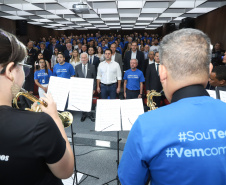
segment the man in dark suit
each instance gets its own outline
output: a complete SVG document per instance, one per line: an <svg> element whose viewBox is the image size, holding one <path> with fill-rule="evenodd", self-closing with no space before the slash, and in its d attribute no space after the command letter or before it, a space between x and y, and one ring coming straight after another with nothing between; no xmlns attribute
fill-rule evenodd
<svg viewBox="0 0 226 185"><path fill-rule="evenodd" d="M154 51L149 51L148 58L149 59L144 60L143 68L145 72L144 75L145 76L146 76L146 72L148 65L154 63L154 55L155 55Z"/></svg>
<svg viewBox="0 0 226 185"><path fill-rule="evenodd" d="M51 41L51 44L49 44L49 48L48 48L50 52L50 56L52 56L54 52L54 49L57 48L58 48L58 51L62 51L62 46L61 45L56 43L56 38L53 37Z"/></svg>
<svg viewBox="0 0 226 185"><path fill-rule="evenodd" d="M131 51L127 51L125 54L124 61L124 71L128 70L129 68L130 70L130 60L132 59L136 59L138 60L138 64L137 68L143 72L144 73L143 65L144 63L144 56L143 52L142 52L138 50L137 49L137 43L138 42L134 41L133 40L132 45Z"/></svg>
<svg viewBox="0 0 226 185"><path fill-rule="evenodd" d="M97 72L97 70L98 66L100 62L99 58L95 56L94 55L94 48L90 46L88 50L89 57L88 58L88 63L94 65Z"/></svg>
<svg viewBox="0 0 226 185"><path fill-rule="evenodd" d="M72 44L71 43L67 43L66 46L67 49L64 51L65 58L65 62L69 62L71 58L73 50L72 48Z"/></svg>
<svg viewBox="0 0 226 185"><path fill-rule="evenodd" d="M76 73L75 77L86 78L90 78L94 79L93 92L94 95L96 88L96 70L94 65L88 63L88 54L86 53L82 53L81 56L81 61L82 63L76 66L75 69L75 73ZM95 121L94 115L89 113L83 112L82 113L81 122L84 122L87 117L88 117L92 120L90 121ZM92 104L92 110L94 110L94 106Z"/></svg>
<svg viewBox="0 0 226 185"><path fill-rule="evenodd" d="M112 43L110 48L112 51L112 60L118 63L119 63L122 74L123 74L123 71L122 58L121 54L117 53L116 50L116 45L114 42L113 45Z"/></svg>
<svg viewBox="0 0 226 185"><path fill-rule="evenodd" d="M157 51L155 54L154 60L155 58L155 63L149 64L146 71L146 86L147 94L152 90L156 90L156 92L161 92L162 90L162 85L160 81L159 73L158 69L159 69L160 62L159 58L159 54ZM157 106L158 108L160 105L161 97L153 97L154 102L158 105Z"/></svg>
<svg viewBox="0 0 226 185"><path fill-rule="evenodd" d="M46 59L49 63L51 58L50 52L47 48L46 50L46 45L43 41L41 44L40 42L40 49L38 50L38 54L41 53L43 54L44 59Z"/></svg>

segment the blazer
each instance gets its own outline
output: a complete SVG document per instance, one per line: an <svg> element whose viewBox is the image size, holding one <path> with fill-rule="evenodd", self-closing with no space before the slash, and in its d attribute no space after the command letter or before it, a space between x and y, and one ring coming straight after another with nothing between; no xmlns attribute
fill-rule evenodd
<svg viewBox="0 0 226 185"><path fill-rule="evenodd" d="M159 75L158 75L155 67L155 63L151 64L149 64L146 71L146 90L157 90L155 91L160 92L162 89L162 84L161 84Z"/></svg>
<svg viewBox="0 0 226 185"><path fill-rule="evenodd" d="M144 55L142 51L137 50L137 51L136 59L138 60L138 64L137 68L143 72L144 73L145 73L144 68L143 70L144 60ZM133 51L128 51L125 53L124 62L124 71L128 70L129 68L130 70L130 66L131 52Z"/></svg>
<svg viewBox="0 0 226 185"><path fill-rule="evenodd" d="M99 65L100 61L98 57L94 56L92 65L94 65L97 72L97 69ZM89 62L89 61L88 60L88 62Z"/></svg>
<svg viewBox="0 0 226 185"><path fill-rule="evenodd" d="M97 77L95 66L91 64L87 63L88 67L86 77L84 77L83 71L82 68L82 63L76 66L75 67L75 77L86 78L90 78L95 80L94 81L93 90L96 90L96 75Z"/></svg>
<svg viewBox="0 0 226 185"><path fill-rule="evenodd" d="M50 61L51 58L50 51L46 49L44 49L43 55L46 60ZM41 53L41 49L39 49L38 52L38 54Z"/></svg>
<svg viewBox="0 0 226 185"><path fill-rule="evenodd" d="M53 48L52 44L49 44L48 48L50 52L51 57L53 54ZM60 44L56 44L55 48L57 48L59 49L57 50L62 52L62 46Z"/></svg>
<svg viewBox="0 0 226 185"><path fill-rule="evenodd" d="M115 55L115 62L119 63L119 65L123 76L123 68L122 55L116 52Z"/></svg>
<svg viewBox="0 0 226 185"><path fill-rule="evenodd" d="M65 50L64 53L65 58L65 62L69 62L71 58L70 54L69 56L69 51L67 50ZM72 49L72 51L73 51L73 50Z"/></svg>

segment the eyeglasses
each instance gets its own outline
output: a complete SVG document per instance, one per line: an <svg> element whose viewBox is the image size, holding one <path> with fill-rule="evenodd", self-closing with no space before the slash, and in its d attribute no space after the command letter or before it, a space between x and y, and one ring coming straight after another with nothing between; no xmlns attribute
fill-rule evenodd
<svg viewBox="0 0 226 185"><path fill-rule="evenodd" d="M24 73L26 78L29 74L30 72L30 69L33 67L30 65L22 63L18 63L18 65L22 65L23 67Z"/></svg>
<svg viewBox="0 0 226 185"><path fill-rule="evenodd" d="M26 78L28 76L30 72L30 70L32 67L33 66L22 63L18 63L18 65L22 65L23 67L24 73ZM4 74L6 69L7 65L1 70L0 74Z"/></svg>

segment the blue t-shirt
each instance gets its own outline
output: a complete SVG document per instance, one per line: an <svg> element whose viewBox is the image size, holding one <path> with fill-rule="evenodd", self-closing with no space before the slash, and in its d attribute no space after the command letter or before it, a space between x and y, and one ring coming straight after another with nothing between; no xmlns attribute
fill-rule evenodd
<svg viewBox="0 0 226 185"><path fill-rule="evenodd" d="M70 79L70 77L75 75L75 71L73 67L70 63L65 62L63 65L60 65L59 63L54 66L53 71L53 76L55 76L59 77L66 78Z"/></svg>
<svg viewBox="0 0 226 185"><path fill-rule="evenodd" d="M140 90L140 82L144 82L145 81L144 77L143 72L138 69L135 70L137 71L133 71L130 69L126 71L124 75L124 78L122 79L127 80L127 83L126 88L130 90Z"/></svg>
<svg viewBox="0 0 226 185"><path fill-rule="evenodd" d="M39 80L37 81L41 84L48 84L49 82L50 76L52 76L52 71L48 69L48 75L45 71L45 69L41 69L37 71L36 71L34 75L34 80Z"/></svg>
<svg viewBox="0 0 226 185"><path fill-rule="evenodd" d="M122 185L138 185L145 184L150 173L152 185L192 185L221 185L226 184L226 121L225 116L226 104L220 100L216 100L207 96L199 96L182 99L174 103L146 113L138 117L129 134L120 163L118 171L119 178Z"/></svg>
<svg viewBox="0 0 226 185"><path fill-rule="evenodd" d="M103 50L104 53L107 48L108 50L108 47L106 46L103 47L101 46Z"/></svg>
<svg viewBox="0 0 226 185"><path fill-rule="evenodd" d="M121 55L122 53L121 48L119 47L117 47L116 49L119 53L120 52Z"/></svg>

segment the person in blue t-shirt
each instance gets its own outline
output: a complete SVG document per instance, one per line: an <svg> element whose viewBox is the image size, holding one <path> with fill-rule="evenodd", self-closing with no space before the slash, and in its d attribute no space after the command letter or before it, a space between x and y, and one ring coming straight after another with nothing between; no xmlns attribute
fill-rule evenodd
<svg viewBox="0 0 226 185"><path fill-rule="evenodd" d="M226 103L210 97L205 88L209 78L210 71L212 70L210 40L206 34L199 30L193 29L182 29L165 36L161 42L159 47L160 59L159 74L165 95L171 104L146 113L138 117L129 134L119 166L118 171L119 178L122 185L142 185L146 184L149 178L152 185L216 185L221 185L226 184L226 121L225 117Z"/></svg>
<svg viewBox="0 0 226 185"><path fill-rule="evenodd" d="M59 62L54 66L53 71L53 76L62 77L62 78L66 78L71 79L69 78L75 76L75 70L71 64L66 62L65 63L65 58L63 54L64 53L59 52L57 56L57 60Z"/></svg>
<svg viewBox="0 0 226 185"><path fill-rule="evenodd" d="M52 76L52 71L47 68L47 64L45 60L44 59L40 59L39 61L39 65L40 69L36 71L35 70L34 79L36 84L39 88L38 87L39 97L45 97L44 94L44 93L48 93L47 92L50 76Z"/></svg>
<svg viewBox="0 0 226 185"><path fill-rule="evenodd" d="M143 72L138 69L137 68L138 64L138 60L136 59L131 59L130 62L130 67L132 68L126 71L125 70L124 79L124 96L127 100L128 99L142 98L143 88L143 82L145 81L144 77Z"/></svg>

